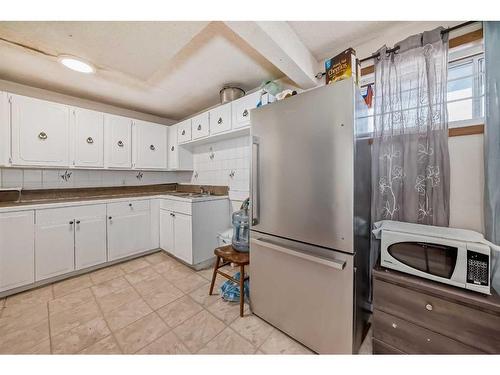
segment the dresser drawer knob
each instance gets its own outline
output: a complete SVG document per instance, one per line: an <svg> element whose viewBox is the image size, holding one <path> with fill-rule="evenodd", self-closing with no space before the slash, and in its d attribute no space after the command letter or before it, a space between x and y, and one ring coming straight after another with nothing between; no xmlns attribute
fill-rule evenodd
<svg viewBox="0 0 500 375"><path fill-rule="evenodd" d="M392 327L396 329L398 326L396 323L392 323Z"/></svg>
<svg viewBox="0 0 500 375"><path fill-rule="evenodd" d="M426 306L425 306L428 311L432 311L433 310L433 306L430 304L426 304Z"/></svg>

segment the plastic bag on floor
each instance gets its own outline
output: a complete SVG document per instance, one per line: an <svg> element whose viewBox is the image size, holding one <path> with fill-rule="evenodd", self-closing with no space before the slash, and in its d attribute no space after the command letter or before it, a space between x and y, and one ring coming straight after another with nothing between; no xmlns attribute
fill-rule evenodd
<svg viewBox="0 0 500 375"><path fill-rule="evenodd" d="M234 302L240 302L240 289L239 284L236 284L230 280L226 280L221 286L220 289L220 293L223 299L227 301ZM248 279L244 281L244 293L245 299L249 299L249 281ZM240 280L240 271L234 275L235 280Z"/></svg>

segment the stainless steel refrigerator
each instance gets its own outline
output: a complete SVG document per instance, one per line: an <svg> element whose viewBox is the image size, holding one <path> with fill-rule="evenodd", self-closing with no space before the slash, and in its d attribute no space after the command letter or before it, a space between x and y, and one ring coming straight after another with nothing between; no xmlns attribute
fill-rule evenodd
<svg viewBox="0 0 500 375"><path fill-rule="evenodd" d="M368 317L370 212L371 161L369 140L360 136L366 128L366 106L352 80L348 79L303 93L253 110L251 116L252 158L251 185L251 202L252 221L250 239L250 304L254 313L316 352L321 353L356 353L360 345Z"/></svg>

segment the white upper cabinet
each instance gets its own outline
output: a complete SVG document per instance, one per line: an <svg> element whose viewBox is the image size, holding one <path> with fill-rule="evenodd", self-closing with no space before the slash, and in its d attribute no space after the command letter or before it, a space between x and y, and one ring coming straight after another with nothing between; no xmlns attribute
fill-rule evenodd
<svg viewBox="0 0 500 375"><path fill-rule="evenodd" d="M167 169L167 133L168 129L166 125L156 124L138 120L134 120L133 137L133 142L134 158L133 165L135 168L146 169Z"/></svg>
<svg viewBox="0 0 500 375"><path fill-rule="evenodd" d="M191 123L192 123L191 119L189 119L178 124L178 143L182 143L190 141L192 139L191 135Z"/></svg>
<svg viewBox="0 0 500 375"><path fill-rule="evenodd" d="M104 114L99 112L89 110L75 107L72 111L72 148L73 166L78 167L100 168L104 167Z"/></svg>
<svg viewBox="0 0 500 375"><path fill-rule="evenodd" d="M113 115L106 114L105 117L105 166L112 168L119 168L130 169L132 166L132 120L129 118Z"/></svg>
<svg viewBox="0 0 500 375"><path fill-rule="evenodd" d="M231 102L232 108L232 128L235 129L244 127L250 125L250 111L255 108L256 108L261 98L261 94L259 90L258 92L253 93Z"/></svg>
<svg viewBox="0 0 500 375"><path fill-rule="evenodd" d="M178 124L168 127L168 169L193 170L193 157L191 152L183 147L178 145Z"/></svg>
<svg viewBox="0 0 500 375"><path fill-rule="evenodd" d="M11 110L12 164L23 166L69 166L69 135L70 113L69 107L65 105L17 95L9 95Z"/></svg>
<svg viewBox="0 0 500 375"><path fill-rule="evenodd" d="M4 92L0 92L0 166L6 166L10 165L11 150L10 149L11 142L10 141L10 124L8 95Z"/></svg>
<svg viewBox="0 0 500 375"><path fill-rule="evenodd" d="M215 134L231 130L231 102L226 104L222 105L213 109L209 111L210 135Z"/></svg>
<svg viewBox="0 0 500 375"><path fill-rule="evenodd" d="M192 140L201 138L206 137L209 135L209 112L205 112L192 118L191 122L192 136Z"/></svg>

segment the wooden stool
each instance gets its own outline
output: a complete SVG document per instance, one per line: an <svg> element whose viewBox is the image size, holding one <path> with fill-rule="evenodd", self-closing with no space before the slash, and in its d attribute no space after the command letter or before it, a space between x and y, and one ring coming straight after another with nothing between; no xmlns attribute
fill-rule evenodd
<svg viewBox="0 0 500 375"><path fill-rule="evenodd" d="M214 252L217 258L210 287L209 295L212 295L213 290L217 274L218 274L232 281L240 286L240 316L243 317L244 305L244 281L249 278L244 276L244 270L246 265L249 265L249 252L245 253L239 252L233 249L232 245L227 245L215 249ZM233 263L240 267L240 280L237 280L231 276L219 270L223 266Z"/></svg>

